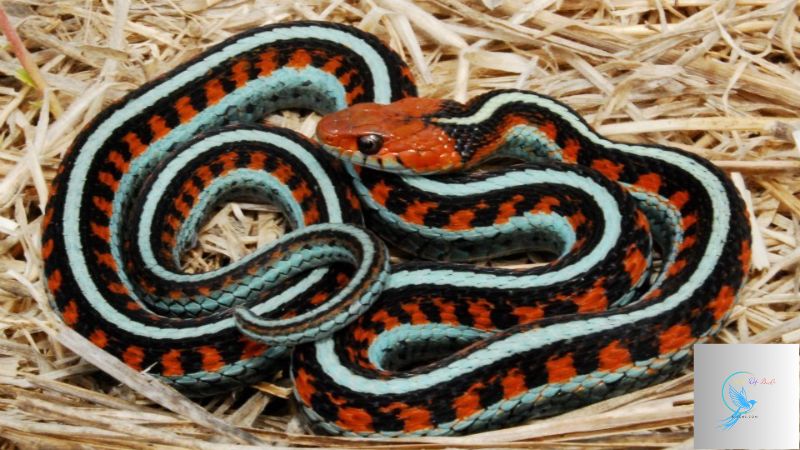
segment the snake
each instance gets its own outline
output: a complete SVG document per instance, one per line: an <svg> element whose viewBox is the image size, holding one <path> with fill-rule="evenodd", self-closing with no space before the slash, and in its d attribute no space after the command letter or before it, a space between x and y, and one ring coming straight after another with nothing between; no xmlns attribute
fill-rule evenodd
<svg viewBox="0 0 800 450"><path fill-rule="evenodd" d="M346 25L303 20L263 26L229 38L110 104L80 132L57 170L43 220L42 254L50 302L64 323L135 370L147 371L191 396L209 396L257 382L288 367L299 412L310 429L322 433L369 437L463 434L510 425L566 411L670 379L689 364L692 345L717 334L732 308L749 269L750 233L746 206L728 177L704 158L667 146L618 143L598 135L573 109L549 97L525 90L494 90L466 102L419 97L410 68L374 35ZM292 231L240 259L204 273L183 267L181 256L196 245L199 229L218 208L231 201L265 202L279 206ZM310 110L323 115L314 139L264 123L265 116L284 109ZM519 268L469 263L533 251L545 261ZM406 257L402 263L390 264L389 248Z"/></svg>

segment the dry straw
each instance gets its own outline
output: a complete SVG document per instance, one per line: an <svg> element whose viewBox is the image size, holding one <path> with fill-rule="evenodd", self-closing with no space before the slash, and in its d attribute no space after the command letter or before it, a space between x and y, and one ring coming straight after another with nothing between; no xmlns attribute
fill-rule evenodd
<svg viewBox="0 0 800 450"><path fill-rule="evenodd" d="M799 156L800 110L798 7L796 0L535 0L431 1L385 0L346 1L336 0L149 0L144 2L75 0L6 0L1 5L30 55L21 55L10 31L0 41L0 367L0 448L248 448L268 444L276 446L401 448L446 447L692 448L692 375L553 418L510 429L459 438L379 442L305 435L286 404L290 392L286 378L262 383L254 389L206 400L199 406L164 389L65 331L49 308L42 280L40 224L50 182L61 158L80 128L102 109L128 91L232 34L268 23L304 18L350 23L380 36L410 62L424 95L464 100L492 88L523 87L557 97L575 108L603 133L623 141L667 144L701 154L730 172L748 203L754 227L753 274L719 339L724 342L800 342L800 248ZM275 210L265 205L229 204L207 223L196 248L185 255L186 270L205 271L238 258L281 234L284 224ZM310 133L316 120L287 113L269 120ZM526 259L504 263L528 264Z"/></svg>

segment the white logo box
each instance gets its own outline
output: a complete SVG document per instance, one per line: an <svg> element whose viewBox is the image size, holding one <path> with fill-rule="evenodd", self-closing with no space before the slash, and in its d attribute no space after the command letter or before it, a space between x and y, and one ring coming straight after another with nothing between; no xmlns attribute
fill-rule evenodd
<svg viewBox="0 0 800 450"><path fill-rule="evenodd" d="M696 344L694 348L694 448L721 449L726 448L749 449L800 449L800 344Z"/></svg>

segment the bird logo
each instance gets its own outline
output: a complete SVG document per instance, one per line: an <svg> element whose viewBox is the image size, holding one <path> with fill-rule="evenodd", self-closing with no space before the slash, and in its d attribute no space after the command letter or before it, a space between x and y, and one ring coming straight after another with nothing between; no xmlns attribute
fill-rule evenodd
<svg viewBox="0 0 800 450"><path fill-rule="evenodd" d="M720 428L728 430L738 423L741 416L751 411L756 406L757 400L749 400L744 385L747 379L744 375L753 375L748 372L734 372L726 378L722 385L722 399L723 403L733 414L721 420Z"/></svg>

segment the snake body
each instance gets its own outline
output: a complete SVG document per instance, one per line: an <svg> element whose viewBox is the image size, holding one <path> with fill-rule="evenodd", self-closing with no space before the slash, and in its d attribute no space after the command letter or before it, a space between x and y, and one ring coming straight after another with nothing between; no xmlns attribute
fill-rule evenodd
<svg viewBox="0 0 800 450"><path fill-rule="evenodd" d="M291 349L296 398L313 428L327 433L384 436L466 433L560 412L668 379L687 365L692 344L715 334L731 308L749 267L749 230L744 205L727 177L704 159L667 147L615 143L596 134L575 112L553 99L527 91L494 91L466 103L418 98L406 64L372 36L349 27L317 22L299 22L262 27L221 43L108 108L80 134L58 172L46 214L43 247L48 288L64 322L135 369L147 369L196 396L217 392L266 376ZM279 203L295 231L242 260L203 275L182 273L179 259L213 206L239 197ZM284 108L311 109L327 115L319 124L318 136L328 154L296 133L252 124L269 112ZM486 268L452 262L503 255L533 249L556 255L544 266L517 270ZM389 266L383 239L406 253L430 260ZM495 157L513 158L523 164L468 173L461 173ZM653 271L653 242L661 254L661 269ZM368 227L381 237L360 228L363 212Z"/></svg>

